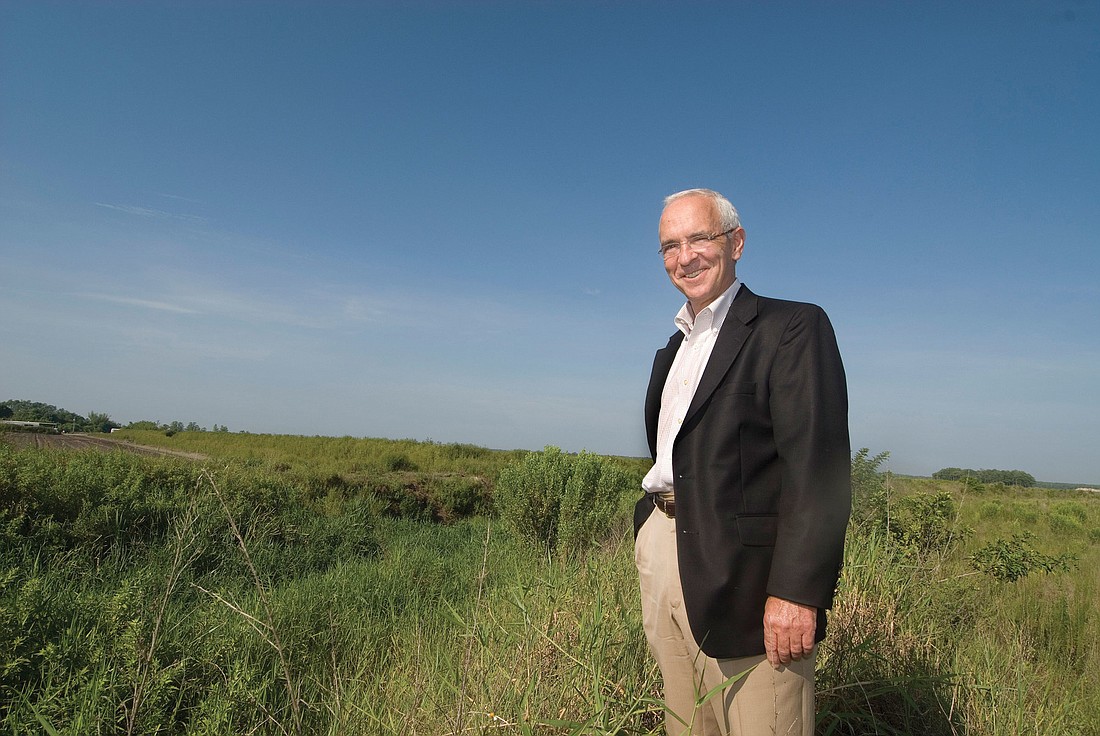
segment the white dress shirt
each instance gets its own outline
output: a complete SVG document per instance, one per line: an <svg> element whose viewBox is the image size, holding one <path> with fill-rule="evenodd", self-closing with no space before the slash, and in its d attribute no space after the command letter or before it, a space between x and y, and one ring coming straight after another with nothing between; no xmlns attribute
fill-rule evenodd
<svg viewBox="0 0 1100 736"><path fill-rule="evenodd" d="M690 303L685 303L676 316L675 324L685 336L678 350L663 387L658 425L656 461L641 483L647 493L659 493L668 498L674 491L672 452L674 442L696 391L700 378L712 352L721 327L728 313L729 308L741 285L736 278L733 284L709 305L694 316Z"/></svg>

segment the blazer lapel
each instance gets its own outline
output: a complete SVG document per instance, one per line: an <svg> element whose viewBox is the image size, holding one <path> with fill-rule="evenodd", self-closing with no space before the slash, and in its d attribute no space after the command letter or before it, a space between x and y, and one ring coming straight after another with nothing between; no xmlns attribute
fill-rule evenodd
<svg viewBox="0 0 1100 736"><path fill-rule="evenodd" d="M652 456L656 458L656 440L663 389L667 377L684 336L682 332L677 331L670 339L666 347L658 350L655 356L645 403L645 416L647 436Z"/></svg>
<svg viewBox="0 0 1100 736"><path fill-rule="evenodd" d="M730 307L684 420L685 424L701 408L721 382L739 353L752 330L750 323L756 317L758 309L758 298L743 283Z"/></svg>

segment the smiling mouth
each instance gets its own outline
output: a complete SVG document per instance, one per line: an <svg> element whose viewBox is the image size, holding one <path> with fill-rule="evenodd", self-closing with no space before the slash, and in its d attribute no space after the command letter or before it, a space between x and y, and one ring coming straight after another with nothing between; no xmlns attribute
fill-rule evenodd
<svg viewBox="0 0 1100 736"><path fill-rule="evenodd" d="M685 272L684 277L685 279L692 280L696 278L707 269L699 269L691 272Z"/></svg>

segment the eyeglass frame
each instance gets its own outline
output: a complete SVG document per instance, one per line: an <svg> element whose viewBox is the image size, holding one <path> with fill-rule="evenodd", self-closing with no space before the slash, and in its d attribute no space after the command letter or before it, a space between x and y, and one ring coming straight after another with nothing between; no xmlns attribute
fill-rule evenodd
<svg viewBox="0 0 1100 736"><path fill-rule="evenodd" d="M658 253L664 260L668 260L672 255L678 255L681 249L686 246L694 253L698 253L701 247L705 244L711 243L722 237L730 235L740 229L740 226L735 226L723 232L711 236L702 235L698 235L685 240L666 243L659 248Z"/></svg>

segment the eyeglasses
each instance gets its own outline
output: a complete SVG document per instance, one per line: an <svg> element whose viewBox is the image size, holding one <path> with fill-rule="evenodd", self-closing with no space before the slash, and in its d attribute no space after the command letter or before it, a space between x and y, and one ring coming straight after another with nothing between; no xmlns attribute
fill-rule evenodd
<svg viewBox="0 0 1100 736"><path fill-rule="evenodd" d="M698 252L714 241L720 238L728 235L738 229L736 226L721 233L713 235L698 235L683 241L676 241L663 244L659 249L659 254L666 260L679 255L681 248L686 246L693 252Z"/></svg>

